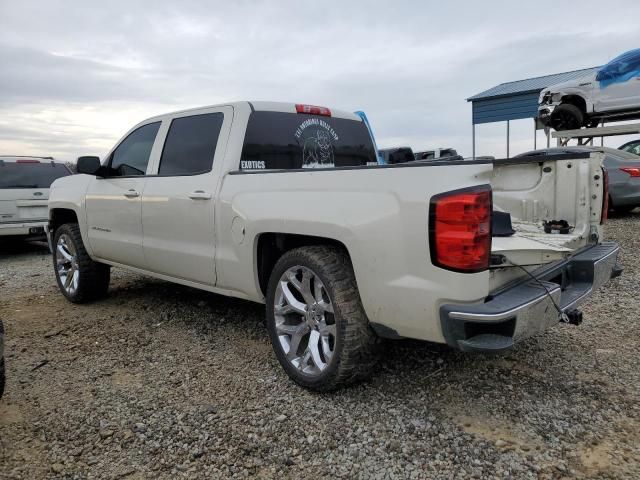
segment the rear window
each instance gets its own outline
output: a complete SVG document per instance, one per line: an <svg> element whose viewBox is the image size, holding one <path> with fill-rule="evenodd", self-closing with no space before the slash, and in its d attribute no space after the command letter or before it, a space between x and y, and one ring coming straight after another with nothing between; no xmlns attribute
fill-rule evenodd
<svg viewBox="0 0 640 480"><path fill-rule="evenodd" d="M0 159L0 189L15 188L49 188L54 180L71 174L67 167L62 164L49 162L43 163L23 163L5 162Z"/></svg>
<svg viewBox="0 0 640 480"><path fill-rule="evenodd" d="M331 168L336 167L372 165L377 164L377 156L368 129L362 121L303 114L275 112L253 112L249 119L240 164L242 170L269 169Z"/></svg>
<svg viewBox="0 0 640 480"><path fill-rule="evenodd" d="M159 175L190 175L207 172L211 170L217 143L224 117L223 113L213 113L173 119L165 143L160 163Z"/></svg>

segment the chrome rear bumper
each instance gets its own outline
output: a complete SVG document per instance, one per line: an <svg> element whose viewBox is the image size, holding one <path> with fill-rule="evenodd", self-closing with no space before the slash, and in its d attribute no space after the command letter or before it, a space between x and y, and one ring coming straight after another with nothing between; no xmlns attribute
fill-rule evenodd
<svg viewBox="0 0 640 480"><path fill-rule="evenodd" d="M441 322L445 338L450 346L465 351L497 352L507 350L516 342L541 332L559 321L560 315L555 306L565 313L572 311L611 278L618 276L622 273L622 268L617 265L619 246L613 242L606 242L585 249L563 262L532 272L536 279L526 279L521 283L488 297L485 302L479 304L443 305L440 310Z"/></svg>

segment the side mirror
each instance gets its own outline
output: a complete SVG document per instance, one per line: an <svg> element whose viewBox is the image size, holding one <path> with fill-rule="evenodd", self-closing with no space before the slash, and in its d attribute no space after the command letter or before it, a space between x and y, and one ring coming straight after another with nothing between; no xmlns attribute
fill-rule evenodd
<svg viewBox="0 0 640 480"><path fill-rule="evenodd" d="M95 156L82 156L77 159L77 174L83 174L96 175L101 166L99 157Z"/></svg>

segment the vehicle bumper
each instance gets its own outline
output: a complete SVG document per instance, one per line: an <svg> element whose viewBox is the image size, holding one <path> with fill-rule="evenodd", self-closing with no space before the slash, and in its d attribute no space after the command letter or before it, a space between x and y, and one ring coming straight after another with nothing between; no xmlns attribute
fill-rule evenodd
<svg viewBox="0 0 640 480"><path fill-rule="evenodd" d="M542 332L559 321L559 314L555 307L554 302L564 313L571 312L597 289L610 279L620 275L623 269L617 265L619 246L613 242L605 242L585 249L559 264L541 268L533 273L536 280L531 279L489 297L484 303L455 305L447 303L440 308L440 317L444 336L450 346L463 351L486 352L501 352L512 348L516 342Z"/></svg>
<svg viewBox="0 0 640 480"><path fill-rule="evenodd" d="M40 220L42 221L30 222L0 223L0 236L40 236L45 235L45 232L47 224L47 220Z"/></svg>
<svg viewBox="0 0 640 480"><path fill-rule="evenodd" d="M640 206L640 178L634 177L630 177L627 181L614 184L610 184L609 192L613 205L613 209L617 206Z"/></svg>
<svg viewBox="0 0 640 480"><path fill-rule="evenodd" d="M545 126L549 125L551 118L552 114L556 107L556 105L550 104L547 104L539 106L538 111L538 120Z"/></svg>

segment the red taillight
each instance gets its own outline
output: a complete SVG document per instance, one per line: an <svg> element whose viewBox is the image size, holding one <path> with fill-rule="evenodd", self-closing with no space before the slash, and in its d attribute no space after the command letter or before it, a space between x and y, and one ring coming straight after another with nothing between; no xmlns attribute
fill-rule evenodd
<svg viewBox="0 0 640 480"><path fill-rule="evenodd" d="M609 202L608 174L607 170L603 168L602 170L603 176L603 196L601 216L601 220L600 224L605 224L608 218Z"/></svg>
<svg viewBox="0 0 640 480"><path fill-rule="evenodd" d="M15 163L42 163L38 160L32 159L20 159L15 161L17 162Z"/></svg>
<svg viewBox="0 0 640 480"><path fill-rule="evenodd" d="M315 115L326 116L331 117L331 112L328 108L324 107L311 105L301 104L296 104L296 112L301 113Z"/></svg>
<svg viewBox="0 0 640 480"><path fill-rule="evenodd" d="M629 174L632 177L640 177L640 168L638 167L624 167L619 169Z"/></svg>
<svg viewBox="0 0 640 480"><path fill-rule="evenodd" d="M490 186L482 186L445 193L433 197L430 206L430 245L432 264L450 270L471 273L486 270L489 266L491 251L491 228L492 194Z"/></svg>

